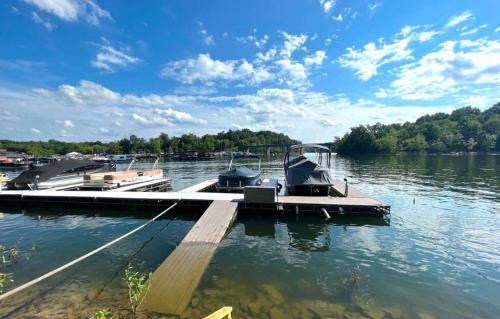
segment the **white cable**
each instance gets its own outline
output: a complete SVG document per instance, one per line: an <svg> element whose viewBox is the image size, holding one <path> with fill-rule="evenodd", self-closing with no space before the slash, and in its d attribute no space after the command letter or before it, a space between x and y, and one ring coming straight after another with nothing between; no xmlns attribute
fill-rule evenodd
<svg viewBox="0 0 500 319"><path fill-rule="evenodd" d="M0 295L0 301L1 301L21 291L34 285L39 282L52 276L62 271L83 260L97 253L121 240L127 237L148 225L166 213L171 209L177 205L177 202L172 205L150 220L144 224L100 247L72 261L67 263L62 266L47 273L24 284L5 293Z"/></svg>

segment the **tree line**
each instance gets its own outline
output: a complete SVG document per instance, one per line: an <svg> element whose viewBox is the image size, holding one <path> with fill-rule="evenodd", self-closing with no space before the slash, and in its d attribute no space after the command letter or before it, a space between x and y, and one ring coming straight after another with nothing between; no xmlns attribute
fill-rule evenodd
<svg viewBox="0 0 500 319"><path fill-rule="evenodd" d="M477 151L496 152L500 151L500 140L498 136L500 132L500 102L484 111L469 106L455 110L451 114L441 113L423 116L411 123L383 125L379 123L374 125L361 125L354 127L341 138L336 138L334 143L336 151L340 154L369 153L419 152L423 151L434 152L452 152Z"/></svg>
<svg viewBox="0 0 500 319"><path fill-rule="evenodd" d="M207 134L200 137L193 134L185 134L179 137L173 136L163 133L154 138L146 139L134 135L115 141L104 143L99 141L91 142L66 142L54 140L42 141L22 141L0 140L0 149L23 152L36 156L48 156L56 154L66 154L70 152L78 152L84 154L132 154L143 153L154 154L193 151L236 151L242 146L265 144L295 144L300 142L292 139L285 134L268 131L262 131L254 132L248 129L230 130L226 132L221 132L217 134Z"/></svg>

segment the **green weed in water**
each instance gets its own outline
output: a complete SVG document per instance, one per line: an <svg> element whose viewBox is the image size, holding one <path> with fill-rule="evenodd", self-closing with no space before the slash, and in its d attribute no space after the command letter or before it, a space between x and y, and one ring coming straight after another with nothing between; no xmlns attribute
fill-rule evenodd
<svg viewBox="0 0 500 319"><path fill-rule="evenodd" d="M2 273L0 273L0 293L3 293L3 289L7 283L14 282L12 274Z"/></svg>
<svg viewBox="0 0 500 319"><path fill-rule="evenodd" d="M109 309L105 308L99 310L90 318L93 319L107 319L112 317L112 313Z"/></svg>
<svg viewBox="0 0 500 319"><path fill-rule="evenodd" d="M16 246L15 245L11 247L9 251L9 259L14 263L18 262L17 261L17 258L19 254L19 252Z"/></svg>
<svg viewBox="0 0 500 319"><path fill-rule="evenodd" d="M149 275L142 274L136 271L131 264L124 270L124 275L123 279L126 283L128 287L129 293L129 301L131 309L132 314L135 316L140 299L146 291L148 287L150 281L151 273L147 274Z"/></svg>

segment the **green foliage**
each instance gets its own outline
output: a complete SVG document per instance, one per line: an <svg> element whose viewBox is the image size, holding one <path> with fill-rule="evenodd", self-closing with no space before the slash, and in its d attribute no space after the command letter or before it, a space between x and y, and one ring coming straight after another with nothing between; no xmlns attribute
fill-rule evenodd
<svg viewBox="0 0 500 319"><path fill-rule="evenodd" d="M126 283L129 291L129 301L131 309L132 314L136 315L137 307L141 298L147 290L150 280L151 274L150 272L147 276L136 271L132 265L128 265L124 271L124 275L123 279Z"/></svg>
<svg viewBox="0 0 500 319"><path fill-rule="evenodd" d="M95 313L92 317L92 319L107 319L112 317L112 313L109 309L105 308L104 308L95 312Z"/></svg>
<svg viewBox="0 0 500 319"><path fill-rule="evenodd" d="M13 278L12 274L0 273L0 293L3 293L3 290L6 284L14 281Z"/></svg>
<svg viewBox="0 0 500 319"><path fill-rule="evenodd" d="M120 140L107 143L98 142L82 142L78 143L64 142L52 140L46 141L39 141L19 142L7 140L0 140L2 147L9 150L25 152L31 155L40 156L45 156L57 154L64 154L75 151L84 154L119 154L142 153L158 154L162 152L205 151L228 151L237 150L239 146L244 146L260 144L295 144L299 142L294 140L283 134L269 131L262 131L254 132L247 129L241 130L231 130L213 135L207 134L200 137L193 134L185 134L179 137L169 137L169 135L162 133L157 137L146 140L135 135Z"/></svg>
<svg viewBox="0 0 500 319"><path fill-rule="evenodd" d="M353 127L351 131L335 141L335 149L340 154L365 153L391 153L400 151L417 152L425 151L434 152L487 151L500 151L500 141L498 137L500 133L500 102L489 109L482 112L478 109L470 107L461 108L454 111L450 114L440 113L422 116L413 123L396 124L386 125L381 124Z"/></svg>

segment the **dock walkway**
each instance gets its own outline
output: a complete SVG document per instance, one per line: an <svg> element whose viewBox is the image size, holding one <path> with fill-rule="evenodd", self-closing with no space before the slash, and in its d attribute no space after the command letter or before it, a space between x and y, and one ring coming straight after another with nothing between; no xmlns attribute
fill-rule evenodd
<svg viewBox="0 0 500 319"><path fill-rule="evenodd" d="M179 245L158 268L152 275L150 286L141 304L141 309L156 313L181 315L190 301L192 295L196 288L218 245L235 219L238 206L236 202L215 200L208 208Z"/></svg>

